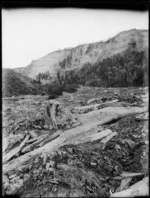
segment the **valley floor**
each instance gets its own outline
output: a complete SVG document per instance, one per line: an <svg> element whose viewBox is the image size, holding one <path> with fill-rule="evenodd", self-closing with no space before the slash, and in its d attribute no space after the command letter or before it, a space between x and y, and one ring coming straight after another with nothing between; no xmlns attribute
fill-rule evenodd
<svg viewBox="0 0 150 198"><path fill-rule="evenodd" d="M148 123L149 119L148 112L148 88L104 88L80 87L78 91L74 93L65 93L56 100L61 104L62 111L56 120L58 124L58 130L53 130L49 128L49 118L46 112L46 107L49 102L48 96L33 96L31 95L7 98L3 98L3 195L19 195L23 197L107 197L112 196L117 197L148 195L148 179L149 175L148 168Z"/></svg>

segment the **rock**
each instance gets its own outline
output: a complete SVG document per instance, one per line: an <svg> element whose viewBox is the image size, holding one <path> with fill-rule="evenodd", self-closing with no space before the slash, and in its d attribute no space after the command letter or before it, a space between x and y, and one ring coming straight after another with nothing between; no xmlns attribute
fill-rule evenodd
<svg viewBox="0 0 150 198"><path fill-rule="evenodd" d="M98 164L95 162L90 162L91 166L96 166Z"/></svg>
<svg viewBox="0 0 150 198"><path fill-rule="evenodd" d="M121 150L121 148L119 144L116 144L115 147L116 150Z"/></svg>
<svg viewBox="0 0 150 198"><path fill-rule="evenodd" d="M24 181L27 181L30 177L30 175L28 174L24 174Z"/></svg>
<svg viewBox="0 0 150 198"><path fill-rule="evenodd" d="M51 163L46 163L46 170L49 170L50 164Z"/></svg>
<svg viewBox="0 0 150 198"><path fill-rule="evenodd" d="M11 176L10 174L9 179L12 179L16 177L18 175L14 174L12 175Z"/></svg>
<svg viewBox="0 0 150 198"><path fill-rule="evenodd" d="M15 193L15 187L11 186L8 186L6 192L7 195L14 195Z"/></svg>
<svg viewBox="0 0 150 198"><path fill-rule="evenodd" d="M4 174L3 177L3 186L5 190L9 185L9 181L8 176L7 178Z"/></svg>
<svg viewBox="0 0 150 198"><path fill-rule="evenodd" d="M122 142L123 144L127 143L132 150L134 148L136 144L130 139L126 139L122 140Z"/></svg>

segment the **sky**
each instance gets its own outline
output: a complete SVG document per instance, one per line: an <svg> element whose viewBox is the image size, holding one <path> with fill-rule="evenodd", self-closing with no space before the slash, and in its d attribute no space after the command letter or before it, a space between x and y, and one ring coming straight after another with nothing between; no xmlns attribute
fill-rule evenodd
<svg viewBox="0 0 150 198"><path fill-rule="evenodd" d="M148 29L148 12L146 11L143 12L139 11L103 10L99 9L95 10L89 9L62 9L54 9L13 9L9 10L5 9L2 10L2 68L11 68L22 67L26 66L30 64L32 60L35 60L44 56L51 52L62 49L67 48L74 47L81 44L96 42L100 41L104 41L114 36L122 31L136 28L137 29Z"/></svg>

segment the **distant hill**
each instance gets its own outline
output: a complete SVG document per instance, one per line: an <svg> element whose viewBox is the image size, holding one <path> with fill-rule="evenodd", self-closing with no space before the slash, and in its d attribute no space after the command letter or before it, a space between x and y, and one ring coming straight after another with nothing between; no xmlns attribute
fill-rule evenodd
<svg viewBox="0 0 150 198"><path fill-rule="evenodd" d="M3 96L9 97L11 96L15 96L29 94L36 94L36 87L33 83L32 84L33 80L21 74L16 72L11 69L3 69L2 73L3 87L2 85L3 91L2 89Z"/></svg>
<svg viewBox="0 0 150 198"><path fill-rule="evenodd" d="M51 91L47 91L54 88L59 89L73 85L99 86L104 87L112 87L143 86L148 84L148 30L141 30L131 29L133 30L124 31L113 37L104 42L98 42L90 44L81 45L76 47L57 51L51 53L39 59L32 61L31 64L25 67L13 69L3 69L3 96L13 96L28 94L50 94Z"/></svg>
<svg viewBox="0 0 150 198"><path fill-rule="evenodd" d="M24 75L35 79L38 74L40 73L44 73L49 72L51 76L52 77L57 75L58 70L61 70L61 73L64 72L72 70L77 70L82 69L85 65L89 64L92 68L96 63L100 62L104 59L111 57L115 55L123 53L124 51L128 49L129 43L134 42L136 43L136 51L140 52L141 51L145 51L143 50L148 49L148 31L146 30L142 30L130 29L132 30L124 31L122 32L115 36L116 37L111 38L104 42L99 42L88 44L81 45L76 47L57 51L50 53L47 55L39 59L35 60L32 61L31 64L25 67L15 69L15 72L16 71Z"/></svg>

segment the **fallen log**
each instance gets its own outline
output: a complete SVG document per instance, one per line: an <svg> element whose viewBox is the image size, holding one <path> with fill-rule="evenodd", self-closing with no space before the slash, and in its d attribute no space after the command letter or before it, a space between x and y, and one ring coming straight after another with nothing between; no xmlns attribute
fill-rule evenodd
<svg viewBox="0 0 150 198"><path fill-rule="evenodd" d="M107 107L105 108L90 112L86 114L79 115L79 118L82 124L87 124L91 122L100 122L100 125L106 124L117 121L118 120L126 116L138 114L143 113L148 111L148 108L146 107L138 108L140 107Z"/></svg>
<svg viewBox="0 0 150 198"><path fill-rule="evenodd" d="M19 153L20 149L20 147L17 147L15 148L9 152L9 153L4 156L3 157L3 163L6 163L8 161L14 156L18 153Z"/></svg>
<svg viewBox="0 0 150 198"><path fill-rule="evenodd" d="M30 136L28 134L23 141L19 146L15 148L5 155L3 160L4 162L5 163L11 159L11 158L19 153L25 144L27 140L28 140Z"/></svg>
<svg viewBox="0 0 150 198"><path fill-rule="evenodd" d="M140 120L144 121L148 121L149 119L149 115L147 111L146 114L142 114L136 117L137 120L142 121Z"/></svg>
<svg viewBox="0 0 150 198"><path fill-rule="evenodd" d="M33 138L27 141L26 144L29 144L35 141L37 141L38 137L34 138Z"/></svg>
<svg viewBox="0 0 150 198"><path fill-rule="evenodd" d="M4 152L7 148L8 150L11 149L16 143L20 142L19 143L24 139L25 135L26 134L22 134L14 135L12 134L8 137L3 138L3 150Z"/></svg>
<svg viewBox="0 0 150 198"><path fill-rule="evenodd" d="M120 175L120 176L113 177L112 179L117 180L122 180L122 179L135 177L144 175L144 173L140 172L142 173L134 173L126 172L122 172Z"/></svg>
<svg viewBox="0 0 150 198"><path fill-rule="evenodd" d="M38 135L32 130L33 131L29 131L29 133L32 138L36 138Z"/></svg>
<svg viewBox="0 0 150 198"><path fill-rule="evenodd" d="M32 151L17 158L10 161L6 164L3 165L3 174L7 174L5 173L11 174L12 171L20 169L21 170L25 170L23 169L29 168L29 167L32 163L34 159L34 157L35 157L40 154L46 152L50 153L55 151L56 150L61 146L62 146L66 139L67 138L61 137L59 137L47 144L42 147L38 148L37 149Z"/></svg>
<svg viewBox="0 0 150 198"><path fill-rule="evenodd" d="M60 131L58 131L54 133L49 137L48 136L45 140L44 138L44 141L41 142L39 146L41 147L42 146L55 139L60 136L60 134L63 132L59 130Z"/></svg>
<svg viewBox="0 0 150 198"><path fill-rule="evenodd" d="M101 106L101 104L97 104L95 105L82 106L80 107L71 108L71 112L79 113L80 114L84 114L89 112L92 111L99 109Z"/></svg>
<svg viewBox="0 0 150 198"><path fill-rule="evenodd" d="M92 103L96 103L94 102L98 103L101 103L101 99L99 98L93 98L89 100L88 99L87 104L90 105Z"/></svg>
<svg viewBox="0 0 150 198"><path fill-rule="evenodd" d="M14 125L20 124L21 123L27 120L27 118L23 119L18 121L19 122L14 123Z"/></svg>
<svg viewBox="0 0 150 198"><path fill-rule="evenodd" d="M44 146L32 151L9 162L3 166L3 172L6 173L13 170L18 168L19 167L22 169L29 166L31 163L33 157L43 152L47 152L50 153L56 150L61 146L68 143L72 138L73 141L73 135L74 137L79 134L84 134L89 130L93 131L92 130L97 126L102 125L111 121L117 118L120 118L128 115L135 114L147 111L147 108L143 108L133 107L128 108L122 107L121 109L116 107L107 107L109 108L102 109L95 112L89 112L90 116L86 114L86 120L81 119L84 124L83 126L78 126L78 127L67 130L60 134L60 136L45 145Z"/></svg>
<svg viewBox="0 0 150 198"><path fill-rule="evenodd" d="M101 141L101 145L102 143L103 145L102 149L105 149L106 145L106 143L112 139L113 137L117 135L117 132L113 132L107 136L105 137L107 138L103 138Z"/></svg>
<svg viewBox="0 0 150 198"><path fill-rule="evenodd" d="M117 132L112 132L112 133L107 136L107 137L102 139L101 142L103 144L105 144L115 136L117 135Z"/></svg>
<svg viewBox="0 0 150 198"><path fill-rule="evenodd" d="M131 186L127 189L120 192L116 192L111 195L110 197L128 197L143 196L149 196L149 179L150 178L146 177L144 179Z"/></svg>
<svg viewBox="0 0 150 198"><path fill-rule="evenodd" d="M25 153L30 151L36 148L37 145L38 147L39 143L40 143L46 138L48 137L47 133L46 135L43 135L39 137L36 141L36 142L33 143L25 147L21 150L21 153Z"/></svg>
<svg viewBox="0 0 150 198"><path fill-rule="evenodd" d="M133 179L131 178L126 178L122 180L121 183L119 187L116 191L117 192L118 192L128 189L131 181Z"/></svg>
<svg viewBox="0 0 150 198"><path fill-rule="evenodd" d="M143 173L134 173L126 172L122 172L120 175L120 176L125 178L132 177L141 176L145 174Z"/></svg>
<svg viewBox="0 0 150 198"><path fill-rule="evenodd" d="M90 131L85 134L84 134L77 136L75 137L77 138L69 138L71 139L67 141L67 144L71 144L75 145L83 143L91 142L97 140L99 140L110 135L112 132L110 129L107 129L99 132L97 132L101 129L97 127L94 128L93 127L91 131L90 129ZM92 133L93 133L95 134L90 134L89 132L92 131Z"/></svg>
<svg viewBox="0 0 150 198"><path fill-rule="evenodd" d="M31 163L32 160L30 159L37 155L43 152L52 152L56 150L54 149L58 149L61 146L69 143L69 137L73 136L81 133L87 132L87 130L89 130L93 131L93 127L95 126L94 122L93 125L86 126L82 126L71 129L64 132L57 138L48 143L42 147L41 147L30 152L11 161L3 166L3 172L5 173L15 169L18 167L21 169L28 167ZM26 146L22 152L24 152L32 149L31 148L31 147L26 148ZM61 131L57 132L60 133L60 132ZM54 134L53 138L55 136ZM68 137L68 142L67 140ZM58 135L57 133L56 135Z"/></svg>
<svg viewBox="0 0 150 198"><path fill-rule="evenodd" d="M24 147L30 136L31 135L26 135L25 139L23 141L20 145L21 146L19 146L21 150L23 147Z"/></svg>
<svg viewBox="0 0 150 198"><path fill-rule="evenodd" d="M103 108L107 107L118 102L117 98L116 100L109 101L104 103L97 104L84 106L71 108L71 112L72 111L76 113L83 114L89 113L88 112L97 110Z"/></svg>

